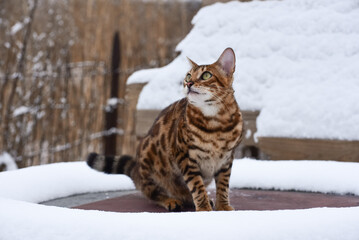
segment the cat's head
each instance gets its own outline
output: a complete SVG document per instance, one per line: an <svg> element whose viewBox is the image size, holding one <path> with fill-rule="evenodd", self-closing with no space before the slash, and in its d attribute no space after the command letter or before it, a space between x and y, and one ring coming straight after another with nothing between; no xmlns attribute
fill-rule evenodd
<svg viewBox="0 0 359 240"><path fill-rule="evenodd" d="M224 96L229 93L233 93L232 85L233 81L233 74L235 70L235 55L232 48L226 48L215 63L208 65L198 65L190 59L189 60L193 68L187 73L183 83L185 93L189 102L207 112L204 115L214 115L218 112L213 107L216 103L221 102Z"/></svg>

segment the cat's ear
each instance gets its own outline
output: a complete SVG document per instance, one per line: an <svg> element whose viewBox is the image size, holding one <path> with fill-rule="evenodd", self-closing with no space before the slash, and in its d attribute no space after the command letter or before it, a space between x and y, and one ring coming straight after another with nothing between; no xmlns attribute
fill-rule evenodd
<svg viewBox="0 0 359 240"><path fill-rule="evenodd" d="M216 64L227 76L231 76L234 73L235 69L235 54L232 48L229 48L225 49L217 61Z"/></svg>
<svg viewBox="0 0 359 240"><path fill-rule="evenodd" d="M198 66L196 63L189 58L187 57L188 60L192 67L193 68L197 68Z"/></svg>

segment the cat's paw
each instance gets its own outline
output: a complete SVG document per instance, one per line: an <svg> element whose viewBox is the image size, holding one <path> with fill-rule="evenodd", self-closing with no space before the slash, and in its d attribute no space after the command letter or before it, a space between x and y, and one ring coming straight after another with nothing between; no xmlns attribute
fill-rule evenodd
<svg viewBox="0 0 359 240"><path fill-rule="evenodd" d="M180 212L182 209L182 205L184 204L180 201L175 199L168 199L167 201L166 199L165 206L169 212Z"/></svg>
<svg viewBox="0 0 359 240"><path fill-rule="evenodd" d="M218 205L220 206L216 206L216 211L231 211L235 210L232 206L228 205Z"/></svg>
<svg viewBox="0 0 359 240"><path fill-rule="evenodd" d="M197 211L213 211L213 206L214 208L213 204L214 205L212 200L210 200L209 200L207 205L206 203L206 206L197 207L196 210Z"/></svg>
<svg viewBox="0 0 359 240"><path fill-rule="evenodd" d="M208 207L198 208L197 207L196 211L213 211L212 207L209 205Z"/></svg>

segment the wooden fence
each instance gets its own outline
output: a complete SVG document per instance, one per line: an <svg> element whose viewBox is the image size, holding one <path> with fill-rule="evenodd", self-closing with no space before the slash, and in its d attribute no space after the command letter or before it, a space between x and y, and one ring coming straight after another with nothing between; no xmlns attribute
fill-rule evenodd
<svg viewBox="0 0 359 240"><path fill-rule="evenodd" d="M20 167L63 161L73 161L80 160L88 150L92 150L97 144L88 144L91 142L100 140L101 137L106 134L103 129L103 120L104 110L106 106L108 86L106 71L106 67L99 63L96 62L92 63L81 63L70 65L65 69L59 69L59 72L54 76L43 76L30 85L37 87L24 86L31 88L25 94L29 94L28 99L26 102L18 96L14 102L17 106L13 108L3 109L2 123L1 127L2 135L0 140L3 150L10 153L16 160ZM3 103L6 107L10 97L9 94L5 94Z"/></svg>
<svg viewBox="0 0 359 240"><path fill-rule="evenodd" d="M190 21L201 5L199 1L167 1L103 0L85 1L68 0L62 1L46 1L40 0L28 1L15 0L11 1L0 1L0 59L0 153L7 152L15 158L19 167L23 167L62 161L74 161L83 160L90 151L105 152L104 139L116 139L116 154L120 153L121 145L129 146L129 133L124 132L122 128L131 123L131 115L126 114L128 106L123 99L125 81L130 74L139 69L167 65L176 55L174 49L178 42L187 34L191 27ZM121 65L117 72L120 86L116 88L119 95L111 95L111 89L113 73L111 69L112 39L115 32L120 32L121 40L119 45ZM115 123L106 127L105 116L115 106L122 116L115 118Z"/></svg>

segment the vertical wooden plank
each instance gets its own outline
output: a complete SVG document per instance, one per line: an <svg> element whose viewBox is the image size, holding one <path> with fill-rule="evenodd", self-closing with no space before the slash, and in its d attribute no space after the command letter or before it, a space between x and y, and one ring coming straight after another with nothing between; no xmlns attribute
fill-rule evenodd
<svg viewBox="0 0 359 240"><path fill-rule="evenodd" d="M113 40L112 56L111 63L111 82L110 99L119 99L119 78L120 56L120 44L119 33L115 32ZM106 111L105 116L105 131L109 132L114 129L117 129L117 125L118 109L117 104L108 104L105 110ZM117 131L113 131L113 132L109 134L105 134L104 139L104 155L116 155L116 145Z"/></svg>
<svg viewBox="0 0 359 240"><path fill-rule="evenodd" d="M117 120L119 132L117 135L117 142L118 140L117 147L117 154L119 155L123 155L125 146L124 145L125 125L127 117L128 119L128 115L126 112L126 107L127 103L125 101L126 89L127 85L126 87L127 78L122 74L120 74L121 73L120 68L117 70L120 75L119 82L119 95L118 99L119 103L118 108L118 118ZM119 40L119 42L119 48L121 45Z"/></svg>

